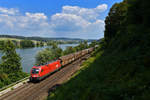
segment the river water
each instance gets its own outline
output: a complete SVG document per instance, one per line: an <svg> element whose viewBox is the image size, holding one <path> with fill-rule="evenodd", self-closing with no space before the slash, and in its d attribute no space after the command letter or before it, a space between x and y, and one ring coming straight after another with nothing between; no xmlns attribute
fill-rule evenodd
<svg viewBox="0 0 150 100"><path fill-rule="evenodd" d="M23 71L29 73L31 68L32 68L35 63L35 57L37 53L38 52L43 49L48 47L46 46L44 47L37 47L33 48L21 49L16 49L16 52L20 55L21 59L22 67ZM61 44L58 46L64 50L66 47L71 46L73 47L79 45L77 44ZM0 54L0 58L2 56L1 52Z"/></svg>

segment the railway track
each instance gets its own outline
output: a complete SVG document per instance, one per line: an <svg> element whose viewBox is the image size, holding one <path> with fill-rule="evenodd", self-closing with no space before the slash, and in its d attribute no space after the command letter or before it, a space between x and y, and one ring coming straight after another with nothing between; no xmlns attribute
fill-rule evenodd
<svg viewBox="0 0 150 100"><path fill-rule="evenodd" d="M48 93L50 90L51 89L55 86L59 84L59 85L63 83L65 81L69 79L76 71L80 69L80 64L82 64L85 60L86 58L90 57L90 54L88 54L71 63L67 65L63 68L61 69L57 72L51 75L42 81L38 83L27 83L15 89L0 97L0 100L41 100L45 99L48 95Z"/></svg>

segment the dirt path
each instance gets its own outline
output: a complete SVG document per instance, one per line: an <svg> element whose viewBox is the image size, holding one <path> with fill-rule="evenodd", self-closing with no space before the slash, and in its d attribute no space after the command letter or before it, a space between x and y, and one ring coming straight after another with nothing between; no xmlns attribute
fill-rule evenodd
<svg viewBox="0 0 150 100"><path fill-rule="evenodd" d="M85 61L85 58L88 58L90 55L89 54L77 60L63 68L59 71L51 75L44 80L38 83L27 83L15 89L0 97L0 100L41 100L45 99L48 95L48 92L55 87L61 85L63 82L68 80L76 71L80 69L80 65Z"/></svg>

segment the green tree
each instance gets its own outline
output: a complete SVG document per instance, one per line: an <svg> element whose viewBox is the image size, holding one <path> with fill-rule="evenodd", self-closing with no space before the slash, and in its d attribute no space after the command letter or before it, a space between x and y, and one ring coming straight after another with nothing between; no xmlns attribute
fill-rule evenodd
<svg viewBox="0 0 150 100"><path fill-rule="evenodd" d="M55 56L55 59L58 59L61 55L62 57L63 50L60 48L59 48L52 49L53 52Z"/></svg>
<svg viewBox="0 0 150 100"><path fill-rule="evenodd" d="M0 43L0 50L2 50L4 46L4 41L1 40Z"/></svg>
<svg viewBox="0 0 150 100"><path fill-rule="evenodd" d="M3 53L2 59L1 66L4 72L8 74L8 73L12 73L16 72L21 71L22 67L21 69L21 60L20 56L16 53L15 46L11 41L6 41L4 45L4 47L2 51Z"/></svg>
<svg viewBox="0 0 150 100"><path fill-rule="evenodd" d="M92 41L89 45L89 47L93 47L99 43L95 40L96 41Z"/></svg>
<svg viewBox="0 0 150 100"><path fill-rule="evenodd" d="M42 65L47 63L53 60L58 59L61 55L62 57L62 50L60 47L59 49L57 45L56 47L48 48L45 49L37 53L36 58L36 65Z"/></svg>
<svg viewBox="0 0 150 100"><path fill-rule="evenodd" d="M20 43L20 47L23 48L35 47L35 43L33 41L29 40L21 40Z"/></svg>
<svg viewBox="0 0 150 100"><path fill-rule="evenodd" d="M82 43L84 44L84 49L87 49L89 46L87 41L86 40Z"/></svg>
<svg viewBox="0 0 150 100"><path fill-rule="evenodd" d="M40 41L40 46L43 47L44 46L44 42Z"/></svg>
<svg viewBox="0 0 150 100"><path fill-rule="evenodd" d="M63 55L65 55L76 52L76 49L71 46L69 46L64 50Z"/></svg>
<svg viewBox="0 0 150 100"><path fill-rule="evenodd" d="M50 61L54 59L55 57L52 51L48 48L45 49L37 53L36 58L36 65L43 65Z"/></svg>
<svg viewBox="0 0 150 100"><path fill-rule="evenodd" d="M53 45L57 46L58 42L59 41L55 41L51 40L47 42L47 45L50 46L55 46Z"/></svg>
<svg viewBox="0 0 150 100"><path fill-rule="evenodd" d="M18 48L20 47L20 42L15 40L11 40L17 49Z"/></svg>
<svg viewBox="0 0 150 100"><path fill-rule="evenodd" d="M0 69L0 88L2 88L2 87L11 83L11 81L8 76L8 74L4 73L3 70Z"/></svg>
<svg viewBox="0 0 150 100"><path fill-rule="evenodd" d="M75 47L76 51L79 51L85 49L89 47L87 41L83 41L81 42L80 42L78 46Z"/></svg>
<svg viewBox="0 0 150 100"><path fill-rule="evenodd" d="M53 41L52 48L53 49L57 49L58 48L58 44L54 42Z"/></svg>
<svg viewBox="0 0 150 100"><path fill-rule="evenodd" d="M54 42L53 43L51 48L51 52L52 50L54 54L56 59L60 57L61 55L62 57L62 53L63 51L59 46L58 48L58 44Z"/></svg>
<svg viewBox="0 0 150 100"><path fill-rule="evenodd" d="M40 42L37 41L36 43L36 47L39 47L40 46Z"/></svg>
<svg viewBox="0 0 150 100"><path fill-rule="evenodd" d="M125 0L124 2L114 4L110 10L109 14L108 15L105 20L105 33L104 31L105 35L104 33L106 43L110 43L110 42L116 35L118 33L120 29L125 27L125 25L123 25L124 19L125 21L126 16L127 8Z"/></svg>

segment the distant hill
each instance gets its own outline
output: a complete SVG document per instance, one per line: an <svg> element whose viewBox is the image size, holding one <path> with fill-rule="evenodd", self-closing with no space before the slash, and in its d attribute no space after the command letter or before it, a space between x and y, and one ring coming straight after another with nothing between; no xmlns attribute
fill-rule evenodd
<svg viewBox="0 0 150 100"><path fill-rule="evenodd" d="M57 38L53 38L47 37L49 38L45 37L33 37L35 36L31 37L20 36L14 35L0 35L0 38L10 38L23 39L33 40L40 41L48 41L52 40L61 41L82 41L87 40L89 42L94 41L94 39L87 39L73 38L67 38L63 37Z"/></svg>

